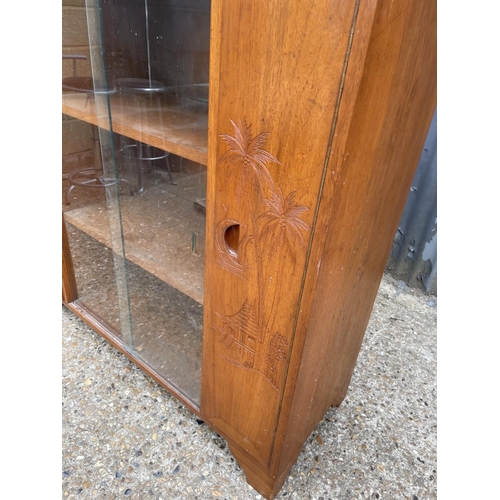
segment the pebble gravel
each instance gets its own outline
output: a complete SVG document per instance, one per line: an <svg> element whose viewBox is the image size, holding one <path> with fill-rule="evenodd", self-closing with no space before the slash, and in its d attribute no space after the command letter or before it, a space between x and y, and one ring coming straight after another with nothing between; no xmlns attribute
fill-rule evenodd
<svg viewBox="0 0 500 500"><path fill-rule="evenodd" d="M246 481L243 472L232 456L224 440L140 369L63 306L62 317L62 499L187 499L202 500L215 498L241 500L263 498ZM312 499L316 500L355 499L423 500L437 498L437 397L436 372L437 297L412 289L388 276L383 277L347 396L339 408L329 410L306 442L277 499Z"/></svg>

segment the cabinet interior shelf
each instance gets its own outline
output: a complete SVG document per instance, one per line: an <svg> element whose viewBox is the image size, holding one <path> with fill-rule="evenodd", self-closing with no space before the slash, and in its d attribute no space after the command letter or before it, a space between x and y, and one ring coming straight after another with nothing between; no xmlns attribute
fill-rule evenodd
<svg viewBox="0 0 500 500"><path fill-rule="evenodd" d="M201 304L203 303L203 290L204 254L205 240L204 235L205 215L196 210L192 200L201 194L206 180L206 171L176 178L177 185L164 184L150 187L142 194L138 196L120 195L120 212L107 209L105 201L73 209L69 208L65 212L66 221L88 234L109 248L113 248L110 230L114 218L119 217L123 228L124 246L125 255L127 259ZM199 234L198 255L192 253L191 240L193 231Z"/></svg>
<svg viewBox="0 0 500 500"><path fill-rule="evenodd" d="M176 185L166 183L149 187L140 195L130 196L125 192L120 197L120 210L108 210L105 199L95 200L83 206L65 208L65 220L109 248L113 249L111 228L120 223L123 229L124 251L126 258L200 304L203 304L203 287L205 232L205 217L194 205L196 200L204 198L206 190L206 169L192 173L174 173ZM150 145L206 166L207 162L207 103L165 94L152 96L120 95L110 95L110 102L113 132ZM107 109L96 109L95 97L87 94L64 94L62 98L62 112L66 115L109 130ZM197 253L192 254L193 232L197 235ZM79 197L86 196L85 190L80 190ZM100 118L98 113L107 115ZM112 220L118 217L119 221Z"/></svg>
<svg viewBox="0 0 500 500"><path fill-rule="evenodd" d="M155 147L206 166L208 162L207 150L208 104L201 101L184 97L177 97L171 94L162 93L155 95L143 95L111 94L109 97L111 112L113 132ZM62 113L100 127L109 130L109 125L107 109L96 109L95 98L89 94L69 93L62 96ZM104 115L100 120L98 113Z"/></svg>

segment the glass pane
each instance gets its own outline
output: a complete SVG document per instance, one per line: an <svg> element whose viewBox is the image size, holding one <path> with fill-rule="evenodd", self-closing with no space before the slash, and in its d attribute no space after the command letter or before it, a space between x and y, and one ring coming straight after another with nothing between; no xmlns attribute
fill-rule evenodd
<svg viewBox="0 0 500 500"><path fill-rule="evenodd" d="M102 160L102 182L106 185L97 196L105 196L105 203L95 203L66 219L69 223L78 219L80 230L111 251L122 339L130 350L194 402L199 403L201 379L201 354L202 332L208 104L208 63L210 2L206 0L86 0L91 59L93 92L91 96L75 93L62 99L70 115L98 126ZM75 197L86 196L83 188L73 191Z"/></svg>
<svg viewBox="0 0 500 500"><path fill-rule="evenodd" d="M62 205L78 291L79 303L92 311L106 324L114 329L120 337L121 332L119 298L113 254L110 245L96 237L90 214L107 211L107 202L105 190L100 186L99 179L103 176L99 135L99 131L93 122L84 119L67 104L73 100L77 100L85 111L89 110L93 100L93 84L86 12L84 8L76 8L71 0L63 0L62 73L62 101L63 105L62 126L62 167L63 171L62 194ZM106 222L105 232L109 233L109 222Z"/></svg>

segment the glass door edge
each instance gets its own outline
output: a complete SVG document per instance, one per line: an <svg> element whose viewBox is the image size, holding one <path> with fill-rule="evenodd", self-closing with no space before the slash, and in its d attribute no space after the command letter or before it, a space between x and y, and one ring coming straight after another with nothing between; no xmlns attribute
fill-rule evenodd
<svg viewBox="0 0 500 500"><path fill-rule="evenodd" d="M194 401L186 395L187 394L170 381L163 377L134 351L130 351L118 335L115 329L107 324L104 320L77 300L67 303L63 302L64 306L76 315L98 334L105 338L111 345L117 349L153 379L157 383L161 386L199 417L202 418L200 404Z"/></svg>

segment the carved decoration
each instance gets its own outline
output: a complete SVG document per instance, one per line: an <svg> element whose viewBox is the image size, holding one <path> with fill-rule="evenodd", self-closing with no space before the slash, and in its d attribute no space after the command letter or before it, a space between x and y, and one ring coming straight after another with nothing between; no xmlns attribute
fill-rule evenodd
<svg viewBox="0 0 500 500"><path fill-rule="evenodd" d="M220 157L218 163L227 163L230 168L230 177L239 174L237 188L237 194L241 196L241 190L242 186L248 189L248 184L256 180L259 186L262 190L265 185L272 185L273 182L268 169L265 163L276 163L282 165L276 158L262 148L265 144L269 133L262 133L252 138L251 126L247 125L246 121L239 120L237 125L231 120L230 120L235 132L234 137L227 134L222 134L221 138L226 142L229 147L228 151Z"/></svg>
<svg viewBox="0 0 500 500"><path fill-rule="evenodd" d="M304 239L301 231L309 231L309 226L299 218L302 213L308 210L307 207L298 205L294 203L295 191L289 194L285 199L280 188L278 186L271 194L271 199L266 199L265 203L268 209L257 218L265 220L262 230L261 236L265 238L270 232L275 239L277 233L279 242L287 245L290 252L293 256L295 250L293 242L297 241L304 246Z"/></svg>
<svg viewBox="0 0 500 500"><path fill-rule="evenodd" d="M227 217L227 207L223 205L226 216L216 225L216 263L224 269L245 280L250 272L257 285L257 296L251 299L247 298L238 312L228 316L216 312L217 322L212 327L219 331L220 355L233 364L259 372L277 389L279 381L279 367L286 358L288 351L288 339L273 328L278 311L279 298L283 284L283 264L287 261L295 262L297 245L305 249L304 233L310 232L310 227L300 218L309 208L295 202L296 190L285 196L280 187L275 185L267 165L273 163L281 166L280 161L264 149L269 134L265 132L253 137L250 125L244 120L239 120L237 124L231 120L235 136L224 134L220 136L230 148L219 158L218 167L226 169L227 186L234 186L236 199L245 204L248 217L246 223ZM238 224L245 229L245 235L241 238L238 255L230 251L224 241L224 232L229 226ZM246 262L250 254L244 251L246 244L253 240L253 262Z"/></svg>
<svg viewBox="0 0 500 500"><path fill-rule="evenodd" d="M281 361L286 360L288 348L288 340L278 332L273 334L270 341L266 358L266 370L265 374L273 386L277 386L276 374L277 370L277 364Z"/></svg>
<svg viewBox="0 0 500 500"><path fill-rule="evenodd" d="M216 312L217 322L213 328L219 332L218 340L225 349L224 357L233 363L248 368L253 368L254 364L256 342L257 336L257 324L254 305L246 301L237 313L228 316Z"/></svg>

